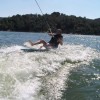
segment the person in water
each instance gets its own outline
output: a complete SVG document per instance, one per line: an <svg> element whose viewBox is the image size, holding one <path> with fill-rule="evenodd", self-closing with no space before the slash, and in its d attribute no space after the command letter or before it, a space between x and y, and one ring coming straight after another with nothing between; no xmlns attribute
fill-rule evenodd
<svg viewBox="0 0 100 100"><path fill-rule="evenodd" d="M36 42L32 42L30 39L29 42L31 45L32 46L39 44L43 44L44 45L39 48L43 48L41 47L50 48L57 48L59 44L62 45L63 45L63 41L62 30L61 29L57 29L56 33L49 32L51 33L48 34L52 37L51 38L49 42L43 41L45 40L40 40Z"/></svg>

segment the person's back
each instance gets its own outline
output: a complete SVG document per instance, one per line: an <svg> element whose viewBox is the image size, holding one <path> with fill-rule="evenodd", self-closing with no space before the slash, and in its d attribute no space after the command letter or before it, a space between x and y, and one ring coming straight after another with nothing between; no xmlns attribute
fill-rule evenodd
<svg viewBox="0 0 100 100"><path fill-rule="evenodd" d="M63 37L61 34L57 34L53 36L52 36L51 40L49 42L53 47L57 48L60 42L59 41L60 38L62 41Z"/></svg>

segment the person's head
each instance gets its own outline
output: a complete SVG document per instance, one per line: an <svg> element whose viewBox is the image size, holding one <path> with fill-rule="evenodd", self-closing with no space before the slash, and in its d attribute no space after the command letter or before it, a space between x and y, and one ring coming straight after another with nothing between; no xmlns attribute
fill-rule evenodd
<svg viewBox="0 0 100 100"><path fill-rule="evenodd" d="M57 29L56 33L58 34L62 34L62 30L61 29Z"/></svg>

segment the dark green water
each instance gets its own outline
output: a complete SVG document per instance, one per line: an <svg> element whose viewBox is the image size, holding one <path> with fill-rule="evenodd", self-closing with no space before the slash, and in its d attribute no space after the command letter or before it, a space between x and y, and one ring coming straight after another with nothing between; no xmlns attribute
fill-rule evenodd
<svg viewBox="0 0 100 100"><path fill-rule="evenodd" d="M63 94L62 100L99 100L100 98L100 60L95 60L91 63L89 64L91 65L82 65L78 68L72 70L70 76L69 75L69 80L67 80L66 85L67 88L66 89Z"/></svg>

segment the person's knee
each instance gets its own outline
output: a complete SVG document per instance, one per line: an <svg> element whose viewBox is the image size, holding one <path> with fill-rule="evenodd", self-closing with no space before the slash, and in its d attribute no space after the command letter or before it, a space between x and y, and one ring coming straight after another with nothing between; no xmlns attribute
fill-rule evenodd
<svg viewBox="0 0 100 100"><path fill-rule="evenodd" d="M41 44L42 43L46 42L44 40L40 40Z"/></svg>

